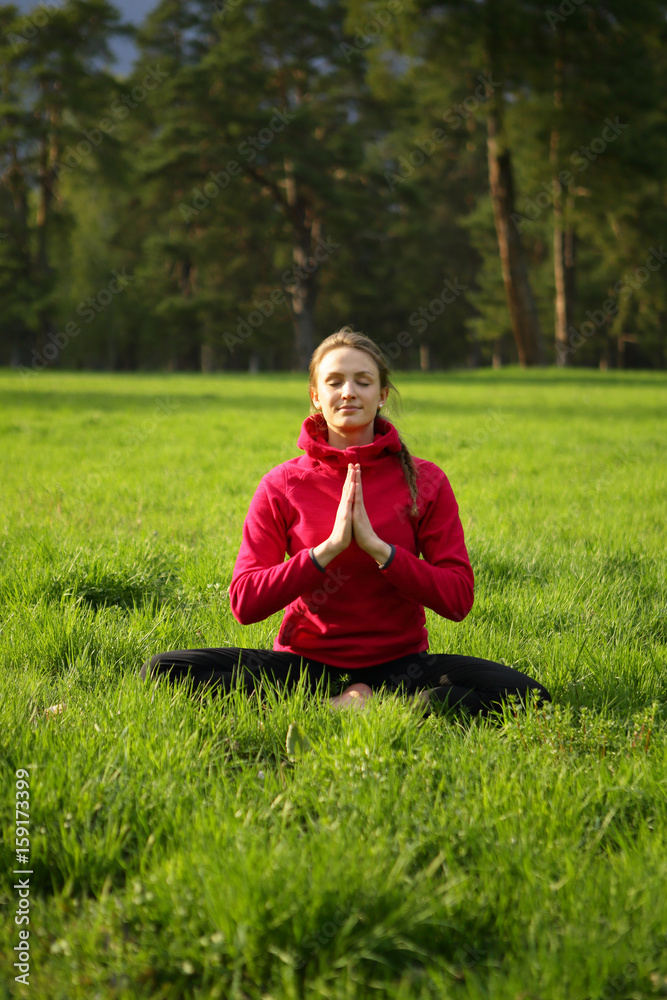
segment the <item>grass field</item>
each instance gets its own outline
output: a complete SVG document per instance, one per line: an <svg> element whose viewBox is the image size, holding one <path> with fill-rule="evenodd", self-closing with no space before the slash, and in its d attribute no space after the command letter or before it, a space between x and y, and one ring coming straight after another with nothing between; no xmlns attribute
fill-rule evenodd
<svg viewBox="0 0 667 1000"><path fill-rule="evenodd" d="M489 721L459 719L441 712L424 719L403 698L375 698L363 712L334 712L302 690L258 704L239 693L196 700L163 686L143 687L137 676L142 660L159 650L212 645L271 646L281 616L244 628L231 617L227 590L249 501L261 475L297 453L296 438L308 408L305 380L297 375L181 376L0 373L3 468L0 637L1 995L46 998L224 998L228 1000L440 1000L452 997L501 1000L605 1000L667 996L667 680L665 646L665 374L508 370L396 376L405 411L396 420L413 452L444 467L455 490L476 579L476 604L465 622L454 624L427 612L432 651L472 653L516 665L551 689L554 705ZM18 865L14 841L17 788L29 805L29 863ZM284 750L289 722L298 722L314 747L292 763ZM16 982L18 954L29 950L29 986ZM48 706L65 703L60 715L44 714Z"/></svg>

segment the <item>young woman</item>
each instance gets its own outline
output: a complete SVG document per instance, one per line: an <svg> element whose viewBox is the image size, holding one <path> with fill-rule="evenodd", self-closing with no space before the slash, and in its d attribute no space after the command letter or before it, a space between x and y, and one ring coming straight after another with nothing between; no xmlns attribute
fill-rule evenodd
<svg viewBox="0 0 667 1000"><path fill-rule="evenodd" d="M355 681L330 700L334 707L362 704L381 688L417 696L425 704L434 699L480 714L497 708L509 694L525 698L535 691L540 702L552 700L546 688L515 669L477 657L429 652L424 606L455 622L464 619L473 605L473 577L454 494L445 473L433 463L411 456L393 424L379 416L391 390L395 392L382 351L367 337L345 327L322 342L313 354L310 367L311 415L305 419L297 444L306 454L277 466L263 477L250 505L229 590L231 610L242 625L260 621L285 608L283 621L271 651L233 647L173 651L156 655L142 666L142 678L164 675L228 689L239 680L247 690L261 688L262 677L292 686L303 672L311 690L330 690L329 685L347 675Z"/></svg>

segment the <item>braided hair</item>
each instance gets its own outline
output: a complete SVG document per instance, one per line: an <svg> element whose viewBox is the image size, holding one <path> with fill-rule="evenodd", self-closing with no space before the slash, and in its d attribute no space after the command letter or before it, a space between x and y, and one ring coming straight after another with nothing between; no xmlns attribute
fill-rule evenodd
<svg viewBox="0 0 667 1000"><path fill-rule="evenodd" d="M387 361L379 347L367 336L354 330L349 326L344 326L319 344L313 353L309 368L309 388L315 392L317 388L318 368L325 354L331 350L342 347L354 348L366 352L374 361L378 369L381 389L388 389L400 403L399 392L389 379L390 372ZM412 500L411 516L418 516L418 506L417 473L412 456L400 435L401 450L398 455ZM313 404L311 394L311 415L322 417ZM376 415L380 413L379 408Z"/></svg>

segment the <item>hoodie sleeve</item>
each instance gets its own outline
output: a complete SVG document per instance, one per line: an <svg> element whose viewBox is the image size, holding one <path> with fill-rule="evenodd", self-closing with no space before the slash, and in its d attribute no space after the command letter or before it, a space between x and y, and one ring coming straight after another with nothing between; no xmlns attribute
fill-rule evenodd
<svg viewBox="0 0 667 1000"><path fill-rule="evenodd" d="M399 544L395 546L395 554L380 572L407 598L414 600L445 618L455 621L462 621L472 608L474 597L474 578L466 547L456 499L447 477L443 474L437 495L428 505L419 522L417 538L423 560Z"/></svg>
<svg viewBox="0 0 667 1000"><path fill-rule="evenodd" d="M285 489L275 490L266 476L261 481L253 498L244 524L242 541L233 572L229 589L230 605L235 618L244 625L264 620L284 608L306 591L315 587L321 582L324 572L316 567L306 547L284 562L287 546L287 533L285 515L282 506L285 502Z"/></svg>

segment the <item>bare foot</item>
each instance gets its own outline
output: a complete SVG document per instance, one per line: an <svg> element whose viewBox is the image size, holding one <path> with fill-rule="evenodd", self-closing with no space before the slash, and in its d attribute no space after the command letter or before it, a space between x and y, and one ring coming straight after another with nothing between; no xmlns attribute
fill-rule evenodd
<svg viewBox="0 0 667 1000"><path fill-rule="evenodd" d="M343 691L340 695L330 698L330 704L333 709L339 709L344 707L350 705L356 708L362 708L368 699L373 693L371 688L367 685L359 683L350 686Z"/></svg>
<svg viewBox="0 0 667 1000"><path fill-rule="evenodd" d="M413 703L415 712L420 712L427 716L431 714L431 695L435 689L422 689L415 692L413 698Z"/></svg>

